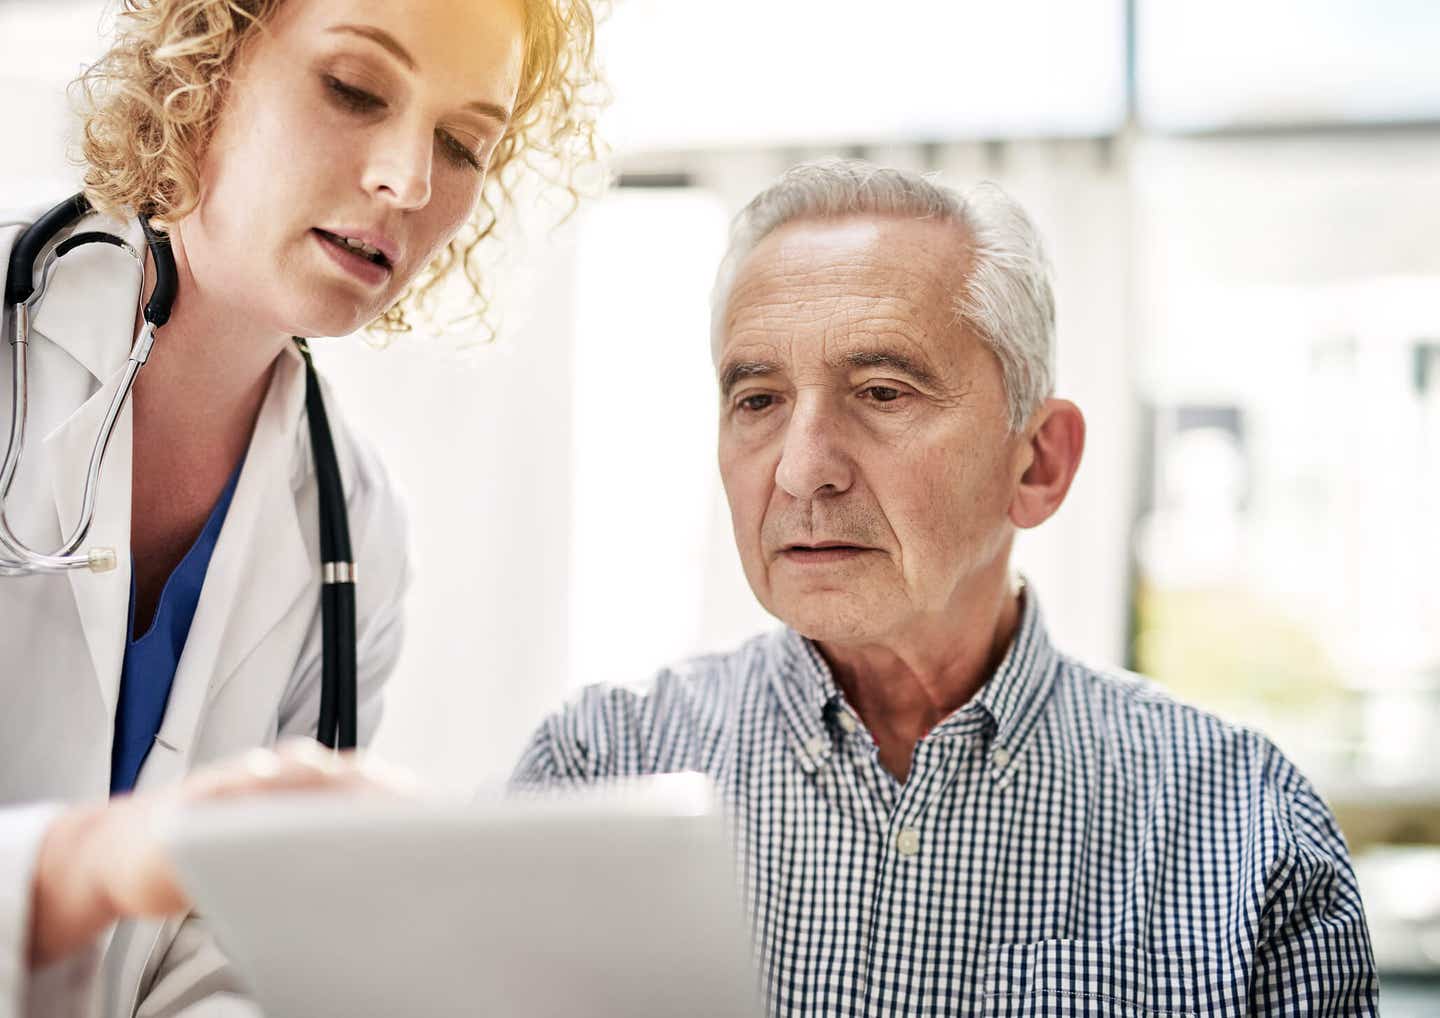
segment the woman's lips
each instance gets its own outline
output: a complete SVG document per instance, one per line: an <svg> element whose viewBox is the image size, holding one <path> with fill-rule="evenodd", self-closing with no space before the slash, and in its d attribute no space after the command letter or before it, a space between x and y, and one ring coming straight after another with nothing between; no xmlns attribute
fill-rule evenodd
<svg viewBox="0 0 1440 1018"><path fill-rule="evenodd" d="M391 268L377 263L347 247L342 243L331 239L321 231L312 229L312 235L318 244L334 263L353 277L370 286L379 286L388 281L392 273Z"/></svg>

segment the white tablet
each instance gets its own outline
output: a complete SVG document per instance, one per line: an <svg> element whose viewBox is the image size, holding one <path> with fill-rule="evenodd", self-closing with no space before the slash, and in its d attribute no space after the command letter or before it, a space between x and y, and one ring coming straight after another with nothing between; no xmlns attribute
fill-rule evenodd
<svg viewBox="0 0 1440 1018"><path fill-rule="evenodd" d="M563 798L449 804L299 797L200 806L176 816L167 834L186 887L269 1018L433 1018L486 1015L519 1018L753 1016L761 1013L728 832L705 778L681 774Z"/></svg>

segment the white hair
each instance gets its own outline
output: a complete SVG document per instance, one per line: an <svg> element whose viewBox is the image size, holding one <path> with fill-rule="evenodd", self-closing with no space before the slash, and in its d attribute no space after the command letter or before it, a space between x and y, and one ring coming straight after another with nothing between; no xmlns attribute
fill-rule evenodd
<svg viewBox="0 0 1440 1018"><path fill-rule="evenodd" d="M1032 413L1052 394L1054 381L1054 303L1049 266L1038 231L1020 205L995 183L983 182L965 194L918 174L850 159L829 159L799 164L784 173L740 211L732 223L728 248L718 271L711 304L712 353L718 360L728 299L741 263L768 234L792 221L866 216L929 219L951 223L964 235L970 260L969 273L955 281L954 307L958 320L991 348L1001 365L1012 431L1019 432Z"/></svg>

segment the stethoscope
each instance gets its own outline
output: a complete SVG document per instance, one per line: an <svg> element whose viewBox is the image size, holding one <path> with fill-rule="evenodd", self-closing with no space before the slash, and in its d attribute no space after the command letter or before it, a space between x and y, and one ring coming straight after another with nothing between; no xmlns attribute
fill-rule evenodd
<svg viewBox="0 0 1440 1018"><path fill-rule="evenodd" d="M6 503L23 448L27 413L27 351L32 313L47 289L57 261L78 247L93 243L106 243L124 251L137 263L143 290L144 256L119 235L90 231L71 234L47 252L36 284L34 270L41 253L58 236L92 209L84 194L77 194L45 213L25 230L11 250L5 282L4 307L12 312L13 397L10 436L0 474L0 576L32 575L81 569L102 572L115 568L116 554L113 548L92 548L77 554L90 529L95 509L95 494L106 451L118 418L139 371L148 360L156 332L169 320L177 291L177 271L168 238L154 231L144 215L138 217L155 267L156 281L143 312L143 324L131 348L119 387L111 399L89 458L79 522L57 550L46 554L30 548L13 533L6 515ZM306 341L294 338L306 369L305 403L318 487L323 650L321 698L318 737L328 747L354 748L357 735L355 577L343 487L322 394Z"/></svg>

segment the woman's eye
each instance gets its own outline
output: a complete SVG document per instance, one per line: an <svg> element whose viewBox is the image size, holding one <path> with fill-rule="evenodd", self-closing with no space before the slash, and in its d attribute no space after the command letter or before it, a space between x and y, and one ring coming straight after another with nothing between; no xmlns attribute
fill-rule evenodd
<svg viewBox="0 0 1440 1018"><path fill-rule="evenodd" d="M740 409L751 412L759 412L769 408L774 402L774 396L769 394L754 394L740 399L737 404Z"/></svg>
<svg viewBox="0 0 1440 1018"><path fill-rule="evenodd" d="M383 99L333 76L326 75L325 85L337 102L346 109L358 113L371 113L386 108L387 104ZM484 163L480 155L447 131L437 130L435 136L446 158L453 163L477 170L484 169Z"/></svg>
<svg viewBox="0 0 1440 1018"><path fill-rule="evenodd" d="M899 398L902 394L899 389L889 386L873 385L861 390L877 402L885 403L892 402Z"/></svg>
<svg viewBox="0 0 1440 1018"><path fill-rule="evenodd" d="M368 112L385 107L384 101L375 95L350 85L332 76L326 76L326 84L333 96L345 107L356 112Z"/></svg>
<svg viewBox="0 0 1440 1018"><path fill-rule="evenodd" d="M443 131L437 131L436 134L447 157L453 162L478 170L483 170L484 166L481 156L453 135Z"/></svg>

